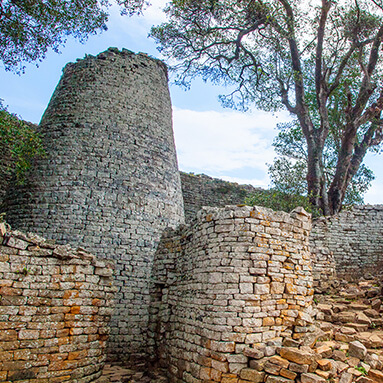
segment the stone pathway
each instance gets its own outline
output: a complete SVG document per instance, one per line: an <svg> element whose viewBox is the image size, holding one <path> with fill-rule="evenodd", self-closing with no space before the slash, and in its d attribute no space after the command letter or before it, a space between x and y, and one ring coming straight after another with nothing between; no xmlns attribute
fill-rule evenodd
<svg viewBox="0 0 383 383"><path fill-rule="evenodd" d="M148 372L143 365L138 365L133 368L128 368L117 365L106 364L104 368L102 378L99 383L168 383L168 379L167 379L162 371L158 369Z"/></svg>
<svg viewBox="0 0 383 383"><path fill-rule="evenodd" d="M318 313L316 314L317 324L324 333L320 341L315 344L315 352L321 356L316 373L325 379L330 379L334 382L348 383L357 382L366 383L383 382L383 307L381 299L381 288L376 280L362 281L357 284L348 284L344 282L342 287L335 293L316 295Z"/></svg>

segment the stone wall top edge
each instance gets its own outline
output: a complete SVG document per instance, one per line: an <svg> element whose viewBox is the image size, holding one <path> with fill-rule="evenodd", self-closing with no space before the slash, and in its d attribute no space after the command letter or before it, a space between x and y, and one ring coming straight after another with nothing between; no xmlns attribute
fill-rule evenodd
<svg viewBox="0 0 383 383"><path fill-rule="evenodd" d="M374 209L379 210L383 210L383 204L367 204L363 205L355 205L354 204L353 209L366 210L370 210ZM347 211L349 210L344 210Z"/></svg>
<svg viewBox="0 0 383 383"><path fill-rule="evenodd" d="M237 205L227 205L224 207L203 207L197 214L196 219L199 220L204 219L207 214L212 216L208 219L233 218L238 218L255 217L254 213L264 216L266 218L277 221L290 221L292 220L307 221L311 219L311 214L308 213L301 207L296 208L289 213L282 211L275 211L269 208L259 206Z"/></svg>
<svg viewBox="0 0 383 383"><path fill-rule="evenodd" d="M319 224L328 222L332 222L339 219L343 216L352 215L356 212L359 211L382 211L383 213L383 204L367 204L363 205L355 205L351 207L347 208L344 209L337 214L332 216L322 216L315 218L313 218L313 224Z"/></svg>
<svg viewBox="0 0 383 383"><path fill-rule="evenodd" d="M95 266L99 268L115 269L115 261L108 259L98 259L97 257L81 247L74 249L69 244L65 245L56 244L54 240L49 240L30 232L26 233L16 230L12 230L8 224L4 223L0 223L0 245L14 248L21 251L26 250L27 252L30 247L37 249L48 249L52 257L64 261L76 262L77 261ZM41 254L42 257L46 256L43 251ZM37 253L33 255L39 256L39 254ZM111 274L107 276L113 276Z"/></svg>
<svg viewBox="0 0 383 383"><path fill-rule="evenodd" d="M136 53L125 48L119 49L115 47L109 47L108 49L96 55L86 54L84 58L79 58L74 62L70 62L66 64L63 70L64 71L69 68L73 68L73 67L90 61L105 60L114 58L117 56L119 56L131 59L134 58L142 58L148 61L150 61L160 66L165 72L167 75L167 65L161 60L147 54L143 52Z"/></svg>
<svg viewBox="0 0 383 383"><path fill-rule="evenodd" d="M202 179L208 182L217 182L226 184L230 184L239 187L237 186L244 188L250 188L256 190L261 190L259 191L266 190L261 187L257 187L250 184L240 184L236 182L229 181L223 180L219 178L215 178L202 173L200 174L196 174L192 172L186 172L180 171L180 174L185 176L194 177L198 179Z"/></svg>

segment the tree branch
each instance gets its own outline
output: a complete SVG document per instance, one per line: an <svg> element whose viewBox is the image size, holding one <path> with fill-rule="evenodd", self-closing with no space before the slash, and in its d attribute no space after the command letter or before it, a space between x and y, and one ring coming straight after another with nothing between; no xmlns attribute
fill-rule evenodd
<svg viewBox="0 0 383 383"><path fill-rule="evenodd" d="M324 78L322 75L322 66L323 44L325 32L325 29L328 13L331 7L331 1L326 0L322 0L321 16L320 19L318 30L317 44L315 60L315 78L316 90L317 102L320 109L322 102L326 102L326 95L324 92L324 86L323 82Z"/></svg>

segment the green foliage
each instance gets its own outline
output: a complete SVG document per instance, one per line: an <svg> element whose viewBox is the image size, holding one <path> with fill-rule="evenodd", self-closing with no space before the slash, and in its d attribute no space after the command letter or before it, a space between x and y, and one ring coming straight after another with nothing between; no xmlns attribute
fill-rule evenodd
<svg viewBox="0 0 383 383"><path fill-rule="evenodd" d="M33 125L20 120L16 115L9 113L0 100L0 132L1 144L3 148L10 156L11 162L8 171L10 173L14 172L18 183L23 183L25 174L30 169L33 158L39 155L44 155L44 151L40 137L35 130ZM1 161L5 161L4 157Z"/></svg>
<svg viewBox="0 0 383 383"><path fill-rule="evenodd" d="M297 122L292 122L278 125L279 132L273 143L274 149L278 156L273 163L268 165L270 177L274 188L287 193L305 195L307 192L307 183L306 179L307 169L307 145L303 134ZM363 196L369 188L374 177L373 172L366 166L362 163L346 191L344 205L364 204ZM341 134L334 125L325 144L323 155L323 168L324 176L327 184L331 182L335 172L336 162L339 154L340 140Z"/></svg>
<svg viewBox="0 0 383 383"><path fill-rule="evenodd" d="M51 0L5 0L0 3L0 59L4 65L5 69L19 73L24 71L25 63L40 61L44 58L49 48L56 52L64 45L70 35L83 43L89 35L107 29L106 24L108 17L109 0L84 0L80 1L74 0L61 1ZM140 13L147 2L143 0L118 0L117 2L122 8L122 13L127 14Z"/></svg>
<svg viewBox="0 0 383 383"><path fill-rule="evenodd" d="M159 50L173 64L172 68L176 74L175 82L188 88L195 77L200 76L205 81L230 86L231 93L220 98L224 106L246 110L250 105L267 111L286 110L296 119L289 127L284 138L289 140L289 147L283 147L286 141L282 140L279 146L282 151L288 151L284 162L279 162L272 171L277 172L279 167L291 166L296 173L302 174L306 167L306 174L301 180L308 179L306 194L310 194L310 200L326 214L334 214L340 211L343 202L362 202L361 196L373 178L371 171L361 165L368 150L380 151L383 140L383 92L382 88L383 62L381 58L383 35L383 5L381 0L340 1L324 0L320 2L287 0L251 1L215 0L172 0L165 9L169 21L152 29L151 34L159 45ZM303 183L292 185L290 175L281 190L302 194Z"/></svg>
<svg viewBox="0 0 383 383"><path fill-rule="evenodd" d="M367 375L367 369L366 371L365 367L361 366L355 366L355 369L362 373L363 375Z"/></svg>
<svg viewBox="0 0 383 383"><path fill-rule="evenodd" d="M308 212L314 216L318 216L320 215L317 209L312 206L309 201L309 198L298 194L293 194L287 193L279 190L273 189L268 190L258 191L248 196L245 200L245 204L251 206L255 205L270 208L277 211L281 211L290 212L297 207L301 206Z"/></svg>

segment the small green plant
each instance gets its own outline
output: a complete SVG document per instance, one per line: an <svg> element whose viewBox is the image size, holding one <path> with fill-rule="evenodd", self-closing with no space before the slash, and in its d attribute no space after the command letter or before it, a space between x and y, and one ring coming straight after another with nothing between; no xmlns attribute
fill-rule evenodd
<svg viewBox="0 0 383 383"><path fill-rule="evenodd" d="M29 274L30 272L30 270L25 266L24 265L23 269L19 270L16 271L17 274L20 274L25 276Z"/></svg>
<svg viewBox="0 0 383 383"><path fill-rule="evenodd" d="M349 302L353 302L356 301L356 298L345 298L345 300Z"/></svg>
<svg viewBox="0 0 383 383"><path fill-rule="evenodd" d="M315 296L313 299L313 300L315 304L318 304L318 300Z"/></svg>
<svg viewBox="0 0 383 383"><path fill-rule="evenodd" d="M366 369L362 366L357 366L354 368L363 374L363 375L367 375L367 373Z"/></svg>

